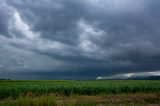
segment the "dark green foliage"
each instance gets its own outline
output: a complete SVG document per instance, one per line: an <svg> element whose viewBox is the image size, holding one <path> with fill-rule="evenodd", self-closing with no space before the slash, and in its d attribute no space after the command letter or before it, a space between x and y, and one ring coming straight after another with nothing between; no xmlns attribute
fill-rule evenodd
<svg viewBox="0 0 160 106"><path fill-rule="evenodd" d="M110 94L129 93L149 93L160 92L160 81L137 81L127 80L123 81L119 80L110 81L112 80L106 81L67 81L63 80L65 81L0 81L0 99L3 99L9 97L15 98L20 96L24 96L28 94L29 93L31 93L35 95L40 95L52 93L59 95L67 95L65 96L74 95L91 95Z"/></svg>

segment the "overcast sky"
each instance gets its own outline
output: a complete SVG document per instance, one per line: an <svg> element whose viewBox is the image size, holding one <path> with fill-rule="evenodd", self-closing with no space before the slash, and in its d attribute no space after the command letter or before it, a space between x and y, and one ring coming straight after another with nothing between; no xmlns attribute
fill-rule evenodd
<svg viewBox="0 0 160 106"><path fill-rule="evenodd" d="M123 73L152 72L160 70L160 0L0 0L0 78L21 79L94 79L98 76L110 76Z"/></svg>

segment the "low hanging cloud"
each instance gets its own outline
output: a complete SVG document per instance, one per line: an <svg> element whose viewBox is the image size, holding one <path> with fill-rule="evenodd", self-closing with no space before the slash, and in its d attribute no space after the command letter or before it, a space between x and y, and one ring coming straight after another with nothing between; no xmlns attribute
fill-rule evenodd
<svg viewBox="0 0 160 106"><path fill-rule="evenodd" d="M160 71L156 71L152 72L143 72L131 73L127 73L119 74L108 76L99 76L95 79L98 80L103 80L110 79L108 80L115 79L134 79L138 78L136 79L140 78L138 79L142 78L153 77L159 76L158 77L160 76Z"/></svg>
<svg viewBox="0 0 160 106"><path fill-rule="evenodd" d="M0 73L0 77L19 79L92 79L98 76L108 76L116 74L155 71L160 69L160 45L159 41L160 37L160 33L159 29L160 25L160 15L158 10L160 9L160 1L150 0L125 0L121 1L117 0L68 0L70 1L62 0L57 1L55 0L11 0L0 0Z"/></svg>

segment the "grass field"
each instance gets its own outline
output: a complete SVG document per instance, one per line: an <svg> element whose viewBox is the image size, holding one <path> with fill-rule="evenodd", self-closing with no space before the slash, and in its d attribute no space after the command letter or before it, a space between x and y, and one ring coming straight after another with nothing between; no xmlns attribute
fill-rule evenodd
<svg viewBox="0 0 160 106"><path fill-rule="evenodd" d="M105 80L99 81L81 81L67 80L39 81L27 81L23 80L19 81L10 81L6 80L8 81L0 81L0 106L75 106L73 105L80 106L91 106L120 105L143 105L160 106L160 81L149 81L123 80L115 80L103 81Z"/></svg>

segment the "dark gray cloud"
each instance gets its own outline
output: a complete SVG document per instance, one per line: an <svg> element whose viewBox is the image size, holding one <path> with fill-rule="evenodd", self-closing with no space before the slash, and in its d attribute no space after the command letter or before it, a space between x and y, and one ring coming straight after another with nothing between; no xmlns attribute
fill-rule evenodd
<svg viewBox="0 0 160 106"><path fill-rule="evenodd" d="M160 7L160 1L150 0L125 0L121 1L117 0L68 0L70 1L62 0L18 0L20 1L14 0L0 0L0 52L0 76L10 77L20 79L26 78L27 79L78 79L90 79L95 78L98 76L106 76L115 74L139 72L156 71L160 69L159 62L160 64L160 46L159 39L160 29L159 31L160 23L160 15L159 11Z"/></svg>
<svg viewBox="0 0 160 106"><path fill-rule="evenodd" d="M0 10L0 34L1 34L5 36L9 36L8 30L8 26L9 20L12 16L12 8L7 6L7 3L6 5L5 1L1 0L0 3L1 1Z"/></svg>

